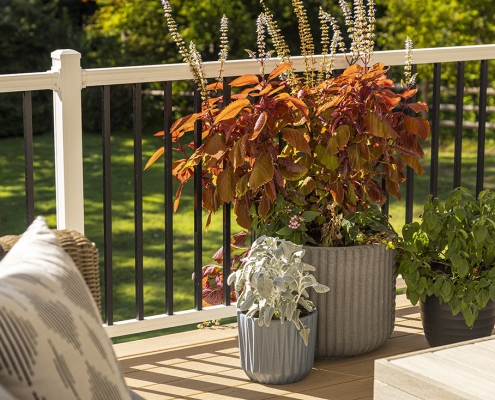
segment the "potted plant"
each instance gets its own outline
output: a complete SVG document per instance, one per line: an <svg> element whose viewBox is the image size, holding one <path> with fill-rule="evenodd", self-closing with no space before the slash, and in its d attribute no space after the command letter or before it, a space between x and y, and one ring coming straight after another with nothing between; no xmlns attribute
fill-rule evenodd
<svg viewBox="0 0 495 400"><path fill-rule="evenodd" d="M317 320L317 309L307 300L309 287L320 293L327 292L329 288L318 283L310 273L316 269L302 261L304 251L301 246L285 240L273 237L262 236L254 241L246 257L242 259L241 267L229 276L228 283L234 285L238 301L238 325L240 358L241 366L251 380L267 384L287 384L303 380L313 367Z"/></svg>
<svg viewBox="0 0 495 400"><path fill-rule="evenodd" d="M411 74L411 42L406 40L406 73L402 88L397 91L383 64L371 64L373 48L374 2L369 0L367 11L362 1L356 0L353 13L345 1L341 2L351 41L350 50L346 55L350 67L339 76L332 75L337 48L346 50L335 19L321 10L323 59L318 69L314 54L314 46L302 1L292 0L298 21L305 67L300 75L293 70L288 49L272 14L266 7L257 21L258 51L248 53L260 63L260 75L245 74L229 83L234 91L230 105L223 104L221 77L210 85L205 79L200 58L193 44L187 49L172 18L170 4L163 0L169 29L192 73L203 99L203 111L181 118L171 126L171 135L183 157L174 163L173 173L180 182L177 192L177 207L183 185L193 177L194 166L202 165L203 206L209 213L206 225L210 223L212 214L225 203L232 203L237 223L248 231L291 238L299 244L308 245L305 261L317 267L316 276L327 286L336 285L329 298L318 296L320 319L316 357L333 357L350 356L373 350L384 342L392 332L395 313L395 272L394 251L387 251L396 236L377 205L386 201L382 180L389 194L400 198L399 186L406 179L403 171L407 164L420 174L424 172L418 160L423 154L420 142L429 135L429 122L412 114L427 110L426 103L409 101L414 95L415 75ZM193 129L197 121L201 121L204 142L191 153L194 143L181 144L185 133ZM264 70L272 52L265 48L265 31L271 36L280 64L271 73ZM221 71L226 55L226 23L224 18L222 25ZM289 217L284 228L279 228L281 203ZM148 162L147 168L164 152L161 147ZM331 255L320 256L322 249L330 249ZM334 31L333 39L329 38L330 25Z"/></svg>
<svg viewBox="0 0 495 400"><path fill-rule="evenodd" d="M457 188L451 192L445 202L431 197L424 207L424 211L420 222L414 222L403 227L403 237L399 243L398 270L404 279L407 286L406 295L414 306L420 301L420 310L426 339L432 347L491 335L495 321L495 193L489 190L483 191L476 198L464 188Z"/></svg>

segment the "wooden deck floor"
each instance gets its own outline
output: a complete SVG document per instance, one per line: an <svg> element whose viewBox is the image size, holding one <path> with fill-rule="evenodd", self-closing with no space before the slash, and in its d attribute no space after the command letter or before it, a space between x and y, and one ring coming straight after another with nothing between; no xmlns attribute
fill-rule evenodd
<svg viewBox="0 0 495 400"><path fill-rule="evenodd" d="M189 332L134 342L115 345L114 348L123 368L128 385L145 399L270 399L281 397L289 399L335 399L344 400L373 398L373 375L375 359L423 349L428 347L422 331L418 307L412 307L403 294L397 298L397 308L395 330L390 339L380 348L369 354L345 359L331 360L316 360L313 369L305 380L291 385L263 385L250 381L240 367L238 356L237 329L235 325L231 325Z"/></svg>

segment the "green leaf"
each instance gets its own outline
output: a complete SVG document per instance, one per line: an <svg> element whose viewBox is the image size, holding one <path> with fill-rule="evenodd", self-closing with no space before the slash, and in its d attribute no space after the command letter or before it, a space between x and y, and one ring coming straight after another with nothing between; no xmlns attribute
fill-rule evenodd
<svg viewBox="0 0 495 400"><path fill-rule="evenodd" d="M484 308L488 302L489 298L489 295L488 290L484 289L483 289L477 293L475 298L480 308Z"/></svg>
<svg viewBox="0 0 495 400"><path fill-rule="evenodd" d="M289 235L293 233L293 230L287 226L284 226L284 227L277 231L276 234L280 236L285 236Z"/></svg>
<svg viewBox="0 0 495 400"><path fill-rule="evenodd" d="M438 221L438 216L436 213L432 212L428 212L424 215L424 219L430 230L434 228L437 225Z"/></svg>
<svg viewBox="0 0 495 400"><path fill-rule="evenodd" d="M474 323L475 319L475 315L474 314L469 307L464 307L464 303L465 304L463 301L461 308L462 313L464 317L466 323L468 327L472 327Z"/></svg>
<svg viewBox="0 0 495 400"><path fill-rule="evenodd" d="M459 221L463 221L466 217L466 212L464 208L459 206L455 206L454 209L454 213L456 217Z"/></svg>
<svg viewBox="0 0 495 400"><path fill-rule="evenodd" d="M469 263L463 258L458 254L454 254L451 258L452 263L453 267L457 273L458 273L460 278L465 278L467 275L469 271Z"/></svg>
<svg viewBox="0 0 495 400"><path fill-rule="evenodd" d="M335 137L337 141L338 148L343 150L349 141L350 135L350 129L348 125L341 125L336 129L335 133Z"/></svg>
<svg viewBox="0 0 495 400"><path fill-rule="evenodd" d="M453 289L450 282L448 281L444 281L440 289L440 293L444 299L445 303L449 301L451 296L452 296L452 289Z"/></svg>
<svg viewBox="0 0 495 400"><path fill-rule="evenodd" d="M315 149L316 154L317 156L317 160L324 166L330 170L333 171L337 169L339 165L337 157L335 155L331 155L326 152L325 147L321 145L317 145Z"/></svg>
<svg viewBox="0 0 495 400"><path fill-rule="evenodd" d="M320 215L321 215L321 212L309 211L304 211L301 216L304 218L305 222L310 222Z"/></svg>
<svg viewBox="0 0 495 400"><path fill-rule="evenodd" d="M415 292L408 289L410 288L407 288L406 293L407 298L408 298L413 305L416 305L419 300L419 295Z"/></svg>
<svg viewBox="0 0 495 400"><path fill-rule="evenodd" d="M479 226L478 229L474 230L473 228L473 233L476 241L479 245L476 247L481 247L486 237L488 232L485 226Z"/></svg>

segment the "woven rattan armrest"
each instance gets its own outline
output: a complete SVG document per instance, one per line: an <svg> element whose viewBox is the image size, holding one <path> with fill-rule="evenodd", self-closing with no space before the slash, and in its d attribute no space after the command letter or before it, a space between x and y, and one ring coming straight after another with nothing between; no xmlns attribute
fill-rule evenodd
<svg viewBox="0 0 495 400"><path fill-rule="evenodd" d="M65 229L63 230L53 230L60 242L62 247L71 257L83 276L89 288L98 307L101 313L101 298L99 272L98 251L94 243L78 232L73 230ZM20 237L20 235L7 235L0 238L0 245L7 254Z"/></svg>

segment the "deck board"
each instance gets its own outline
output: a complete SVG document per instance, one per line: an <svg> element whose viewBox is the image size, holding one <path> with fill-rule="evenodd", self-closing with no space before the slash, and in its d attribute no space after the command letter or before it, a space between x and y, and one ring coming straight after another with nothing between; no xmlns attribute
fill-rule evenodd
<svg viewBox="0 0 495 400"><path fill-rule="evenodd" d="M146 399L194 399L209 400L236 399L255 400L281 398L309 400L324 399L347 400L367 400L373 398L373 375L375 359L423 349L428 347L422 331L418 307L412 307L404 295L398 295L396 303L397 307L395 329L391 337L382 347L368 354L344 359L316 360L313 369L305 380L289 385L264 385L250 381L240 367L238 356L237 330L235 325L231 325L177 334L133 342L113 345L123 370L127 384L137 393Z"/></svg>

